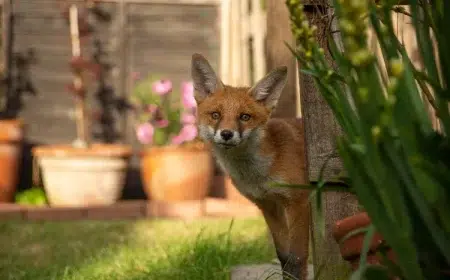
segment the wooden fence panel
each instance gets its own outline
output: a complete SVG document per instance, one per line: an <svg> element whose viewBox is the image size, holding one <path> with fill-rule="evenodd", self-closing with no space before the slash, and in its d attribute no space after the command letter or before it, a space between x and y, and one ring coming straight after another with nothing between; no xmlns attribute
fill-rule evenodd
<svg viewBox="0 0 450 280"><path fill-rule="evenodd" d="M126 97L130 95L133 84L131 73L140 72L142 76L151 73L163 75L173 80L176 87L183 80L190 80L190 60L193 52L200 52L207 56L214 68L219 69L220 44L219 2L210 1L206 3L194 0L184 0L178 3L166 1L100 1L99 5L111 14L112 20L107 23L98 23L96 32L107 53L106 60L113 66L106 80L116 97ZM65 88L72 80L72 75L68 64L71 54L69 26L60 13L59 0L13 0L16 19L14 26L15 39L13 52L25 52L30 48L34 49L38 62L30 68L31 79L38 92L38 96L23 95L23 107L18 115L23 118L27 126L27 137L24 152L20 189L28 188L31 183L31 174L32 160L30 148L37 144L71 143L76 137L73 99ZM115 126L121 137L118 141L131 144L136 150L140 147L135 138L131 113L120 115L115 112ZM143 198L142 187L139 178L139 162L137 157L132 160L132 167L124 197ZM97 84L89 83L88 105L93 112L100 108L95 96ZM93 50L91 46L82 45L83 53L88 56ZM97 124L90 127L92 131L98 128ZM82 0L71 0L71 2L82 2Z"/></svg>
<svg viewBox="0 0 450 280"><path fill-rule="evenodd" d="M128 3L124 9L119 9L122 3L110 2L103 2L99 5L111 14L113 20L108 23L97 23L95 36L99 37L107 52L107 60L114 66L107 80L117 96L130 95L132 88L131 73L138 72L143 76L149 73L162 75L173 80L176 87L183 80L189 80L190 58L193 52L201 52L209 58L215 68L219 68L220 42L220 34L218 18L219 6L212 3L208 5L149 3L142 1L138 3ZM24 95L24 105L19 116L24 118L28 125L27 137L29 141L49 144L58 143L70 143L75 137L75 129L73 101L65 86L71 82L72 77L68 63L71 56L70 45L69 26L61 15L57 0L22 1L16 0L14 6L16 14L14 52L24 52L31 48L35 50L38 61L31 69L32 82L38 91L38 96ZM118 116L117 125L123 134L125 143L135 142L134 135L126 116ZM93 111L99 108L95 98L96 83L89 82L89 106ZM91 43L82 44L83 53L88 57L92 51Z"/></svg>
<svg viewBox="0 0 450 280"><path fill-rule="evenodd" d="M199 6L189 5L154 4L129 4L127 8L126 52L127 66L128 73L138 72L143 79L150 74L171 79L174 87L174 101L179 100L179 91L181 82L190 80L190 69L191 57L194 52L199 52L206 56L214 69L219 69L220 47L220 25L218 15L220 8L216 5L203 5ZM129 120L127 139L135 147L139 146L134 136L132 120ZM127 83L127 90L130 94L135 83L132 79L128 78Z"/></svg>
<svg viewBox="0 0 450 280"><path fill-rule="evenodd" d="M37 59L36 64L31 67L31 80L38 92L37 96L24 95L24 106L21 110L20 115L27 124L27 137L29 141L49 144L60 143L69 143L74 140L76 136L73 99L66 89L67 85L72 82L72 74L69 67L69 61L71 57L71 50L69 30L69 26L61 14L57 0L41 0L39 1L14 1L16 17L14 28L14 52L26 52L30 47L34 50ZM116 49L113 43L115 35L114 20L110 23L96 25L101 42L105 45L111 63L116 64L119 57L115 54ZM94 98L96 84L88 81L88 99L91 109L95 109L96 104ZM82 44L82 52L88 59L92 51L92 44L90 40ZM113 15L115 14L116 4L110 3L105 3L101 6Z"/></svg>

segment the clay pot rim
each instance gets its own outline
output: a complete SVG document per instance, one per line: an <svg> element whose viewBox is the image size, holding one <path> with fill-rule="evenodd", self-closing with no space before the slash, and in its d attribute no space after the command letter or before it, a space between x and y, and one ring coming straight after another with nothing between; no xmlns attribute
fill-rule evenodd
<svg viewBox="0 0 450 280"><path fill-rule="evenodd" d="M370 218L367 213L367 212L364 211L351 216L345 218L336 222L335 223L333 227L333 235L336 241L338 241L342 239L345 235L354 230L360 228L368 226L371 222Z"/></svg>
<svg viewBox="0 0 450 280"><path fill-rule="evenodd" d="M24 126L24 122L22 118L13 118L9 119L0 119L0 124L8 125L23 126Z"/></svg>
<svg viewBox="0 0 450 280"><path fill-rule="evenodd" d="M69 144L62 144L42 145L32 148L32 152L34 156L41 157L81 157L85 156L94 157L129 157L133 154L132 149L129 145L123 144L109 144L95 143L86 148L76 148Z"/></svg>
<svg viewBox="0 0 450 280"><path fill-rule="evenodd" d="M340 253L343 258L348 261L359 257L362 251L364 240L366 236L364 233L359 233L347 239L342 243L338 244L340 249ZM378 251L383 247L391 248L386 244L386 242L380 233L376 232L370 242L369 249L369 254L373 254Z"/></svg>
<svg viewBox="0 0 450 280"><path fill-rule="evenodd" d="M210 150L210 146L204 143L198 143L194 145L172 145L154 146L148 147L141 149L140 154L140 156L147 156L153 154L165 153L172 152L178 153L183 152L183 153L190 152L206 152Z"/></svg>
<svg viewBox="0 0 450 280"><path fill-rule="evenodd" d="M25 125L24 122L22 118L13 118L11 119L0 119L0 126L2 129L9 128L16 128L22 131ZM0 131L0 142L19 142L21 141L23 137L23 133L22 132L18 134L3 133L3 131Z"/></svg>

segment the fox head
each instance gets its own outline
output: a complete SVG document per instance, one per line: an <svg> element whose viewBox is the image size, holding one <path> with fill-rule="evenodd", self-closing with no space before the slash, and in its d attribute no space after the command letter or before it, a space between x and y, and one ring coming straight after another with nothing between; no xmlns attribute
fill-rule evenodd
<svg viewBox="0 0 450 280"><path fill-rule="evenodd" d="M230 149L247 143L251 140L259 139L263 132L263 128L269 119L271 113L276 106L287 79L287 67L283 66L275 69L265 76L252 87L234 87L223 84L214 71L206 59L201 54L193 54L191 64L191 74L194 86L195 94L195 98L198 106L197 115L197 119L200 137L205 140L213 143L217 147L225 149Z"/></svg>

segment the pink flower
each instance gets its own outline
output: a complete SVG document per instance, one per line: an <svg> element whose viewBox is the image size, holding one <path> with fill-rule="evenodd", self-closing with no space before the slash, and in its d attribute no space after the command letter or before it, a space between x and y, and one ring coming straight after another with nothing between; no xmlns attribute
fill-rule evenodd
<svg viewBox="0 0 450 280"><path fill-rule="evenodd" d="M182 82L182 94L181 94L183 106L186 108L191 109L189 108L194 108L197 106L196 101L194 97L194 90L193 83L191 82Z"/></svg>
<svg viewBox="0 0 450 280"><path fill-rule="evenodd" d="M180 144L187 141L191 141L194 140L197 135L197 128L195 125L191 124L187 124L181 129L180 133L172 138L172 143L176 145Z"/></svg>
<svg viewBox="0 0 450 280"><path fill-rule="evenodd" d="M196 118L195 115L187 113L183 113L181 117L181 122L184 124L194 124L196 122Z"/></svg>
<svg viewBox="0 0 450 280"><path fill-rule="evenodd" d="M171 140L172 144L177 145L181 144L183 141L182 137L183 136L177 135L173 137L172 138Z"/></svg>
<svg viewBox="0 0 450 280"><path fill-rule="evenodd" d="M159 128L164 128L168 126L169 122L169 121L165 119L160 119L162 120L156 120L155 122L155 126Z"/></svg>
<svg viewBox="0 0 450 280"><path fill-rule="evenodd" d="M154 82L152 86L152 89L156 94L161 95L165 95L172 91L172 82L169 80L159 80L155 82Z"/></svg>
<svg viewBox="0 0 450 280"><path fill-rule="evenodd" d="M182 128L181 133L183 134L185 141L191 141L195 139L197 135L197 128L195 125L191 124L187 124Z"/></svg>
<svg viewBox="0 0 450 280"><path fill-rule="evenodd" d="M154 127L149 123L146 123L139 125L136 132L137 138L142 144L151 144L153 139L154 131Z"/></svg>

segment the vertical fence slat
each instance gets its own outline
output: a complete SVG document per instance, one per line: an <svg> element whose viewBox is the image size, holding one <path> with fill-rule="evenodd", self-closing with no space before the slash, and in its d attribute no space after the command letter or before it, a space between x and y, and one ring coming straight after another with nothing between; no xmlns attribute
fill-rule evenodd
<svg viewBox="0 0 450 280"><path fill-rule="evenodd" d="M266 25L266 17L265 12L262 7L260 0L252 0L252 13L250 16L250 25L252 37L253 61L253 75L252 79L255 82L262 78L266 73L265 49Z"/></svg>
<svg viewBox="0 0 450 280"><path fill-rule="evenodd" d="M222 26L221 30L220 65L220 74L221 78L224 83L230 83L230 59L231 61L230 52L230 12L231 0L223 0L221 3L220 10L221 26Z"/></svg>
<svg viewBox="0 0 450 280"><path fill-rule="evenodd" d="M240 0L240 8L239 6L240 14L240 18L241 34L240 38L241 46L240 44L241 62L241 82L243 86L250 86L251 79L250 78L250 73L249 44L250 33L248 4L248 0Z"/></svg>

